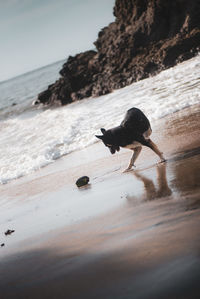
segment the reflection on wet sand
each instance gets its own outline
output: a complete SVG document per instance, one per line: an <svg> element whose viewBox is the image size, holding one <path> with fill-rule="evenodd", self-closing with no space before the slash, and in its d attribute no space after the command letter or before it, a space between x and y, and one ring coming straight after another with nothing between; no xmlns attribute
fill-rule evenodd
<svg viewBox="0 0 200 299"><path fill-rule="evenodd" d="M144 184L143 195L139 198L143 201L148 201L156 199L169 197L170 199L174 198L175 199L179 198L180 202L180 206L186 210L191 210L196 209L200 207L200 168L199 149L194 149L186 151L177 154L165 163L159 164L155 167L153 167L152 171L157 173L156 183L148 176L142 173L147 171L134 171L130 173ZM136 198L136 195L127 195L126 197L129 202L133 202ZM154 173L152 173L152 178L154 177Z"/></svg>
<svg viewBox="0 0 200 299"><path fill-rule="evenodd" d="M144 187L146 192L146 196L147 200L150 200L163 197L169 196L173 193L172 192L168 185L166 174L166 163L163 163L156 166L157 176L158 187L157 190L152 180L149 179L137 172L134 173L135 176L144 183Z"/></svg>
<svg viewBox="0 0 200 299"><path fill-rule="evenodd" d="M154 183L153 180L150 179L143 175L139 172L135 171L131 173L138 179L143 182L144 186L144 189L146 193L145 198L145 200L150 200L157 199L163 197L169 196L172 194L172 190L169 188L167 180L166 171L166 163L161 163L163 164L158 164L156 167L157 174L157 178L158 188L156 188ZM131 196L127 196L127 200L131 200Z"/></svg>

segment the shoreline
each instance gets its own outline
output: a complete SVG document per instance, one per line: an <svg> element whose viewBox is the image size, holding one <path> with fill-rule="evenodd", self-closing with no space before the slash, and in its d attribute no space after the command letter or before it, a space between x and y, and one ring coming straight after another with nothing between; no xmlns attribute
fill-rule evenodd
<svg viewBox="0 0 200 299"><path fill-rule="evenodd" d="M0 192L10 194L10 188L14 188L19 185L23 186L30 182L35 182L40 179L57 176L58 173L64 174L68 175L67 171L70 169L70 176L71 180L63 182L62 186L65 184L74 183L76 179L82 175L87 175L87 171L91 173L91 167L93 172L98 170L98 162L100 163L105 158L107 163L117 166L114 169L123 171L123 167L126 168L125 160L126 158L128 165L128 160L131 156L131 151L121 148L119 153L110 156L110 152L99 142L98 142L80 150L77 150L60 158L53 163L45 166L40 169L19 178L11 180L10 182L0 185ZM198 147L198 130L193 124L188 127L190 135L187 138L187 142L182 142L182 136L179 137L174 130L175 121L177 116L181 123L178 134L181 133L184 120L187 116L189 114L192 121L196 113L198 114L200 109L198 104L188 107L157 120L153 124L153 133L151 136L152 140L159 145L161 149L167 157L180 149L185 150L191 147ZM141 160L146 160L146 155L152 156L148 148L144 147L143 148L140 159L136 161L138 166L138 162L141 168ZM177 144L173 143L170 144L169 138L173 137L176 135ZM165 131L167 131L167 138L164 138ZM49 184L49 192L53 186ZM150 159L153 159L156 163L156 156ZM188 140L188 139L191 138L192 146ZM84 170L77 169L81 166ZM92 164L92 166L87 166L88 164ZM59 183L56 188L60 187ZM110 170L111 174L114 170ZM136 171L138 169L137 165Z"/></svg>
<svg viewBox="0 0 200 299"><path fill-rule="evenodd" d="M153 128L152 140L165 152L167 163L157 164L157 156L147 148L144 148L136 163L136 170L122 174L131 157L131 151L123 150L112 156L100 142L88 148L71 154L37 172L5 185L1 186L1 242L6 244L0 249L1 258L0 265L1 286L2 299L25 299L66 298L134 298L150 298L154 299L169 298L194 299L200 282L200 261L199 254L200 246L199 227L200 205L200 141L199 137L200 127L199 119L200 113L200 106L196 105L168 116L156 122ZM78 189L75 184L76 179L82 175L89 175L90 183L86 188ZM7 237L2 234L8 229L15 229L14 233Z"/></svg>

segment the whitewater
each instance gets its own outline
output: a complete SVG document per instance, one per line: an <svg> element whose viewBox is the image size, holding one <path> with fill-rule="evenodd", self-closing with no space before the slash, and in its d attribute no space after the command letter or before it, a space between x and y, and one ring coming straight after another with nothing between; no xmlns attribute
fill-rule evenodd
<svg viewBox="0 0 200 299"><path fill-rule="evenodd" d="M20 178L49 164L54 162L61 157L72 152L86 147L96 142L95 134L100 134L99 128L108 128L119 125L123 118L127 110L133 107L138 107L146 114L152 123L157 120L182 109L200 103L200 55L199 55L174 67L163 71L159 74L153 77L136 82L128 86L103 96L96 98L88 98L63 107L49 108L31 106L31 103L35 100L38 93L46 88L49 84L54 82L59 76L58 72L63 62L58 63L5 82L0 84L0 150L1 154L0 161L0 183L4 184L14 179Z"/></svg>

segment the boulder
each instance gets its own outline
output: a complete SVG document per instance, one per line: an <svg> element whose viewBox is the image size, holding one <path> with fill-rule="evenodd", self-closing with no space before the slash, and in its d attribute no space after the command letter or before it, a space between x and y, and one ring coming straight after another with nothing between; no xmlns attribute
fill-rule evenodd
<svg viewBox="0 0 200 299"><path fill-rule="evenodd" d="M47 88L48 89L39 94L36 103L54 104L59 103L63 105L88 97L94 97L109 93L116 89L123 87L134 82L156 74L162 70L173 66L182 61L190 58L198 53L200 46L200 0L195 0L191 1L185 0L116 0L114 10L115 22L113 22L99 32L97 40L94 43L96 50L87 51L76 55L74 57L70 56L60 71L61 78Z"/></svg>

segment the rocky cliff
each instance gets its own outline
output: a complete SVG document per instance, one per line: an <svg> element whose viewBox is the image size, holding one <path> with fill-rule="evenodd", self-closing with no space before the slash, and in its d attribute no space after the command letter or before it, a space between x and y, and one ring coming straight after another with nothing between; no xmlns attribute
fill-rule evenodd
<svg viewBox="0 0 200 299"><path fill-rule="evenodd" d="M164 69L173 66L179 62L191 58L199 51L200 45L200 0L134 0L115 0L114 12L115 21L100 31L98 35L98 39L94 43L96 47L96 51L88 51L77 55L73 57L70 56L60 72L61 77L46 90L39 94L36 102L50 104L58 103L65 104L91 96L97 96L105 94L134 82L155 74Z"/></svg>

